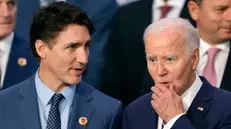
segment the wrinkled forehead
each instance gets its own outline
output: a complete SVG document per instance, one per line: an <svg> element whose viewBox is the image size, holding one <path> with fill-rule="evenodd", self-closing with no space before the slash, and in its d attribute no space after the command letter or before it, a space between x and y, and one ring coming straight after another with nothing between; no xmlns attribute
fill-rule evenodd
<svg viewBox="0 0 231 129"><path fill-rule="evenodd" d="M162 48L175 49L177 49L181 50L179 49L185 48L186 44L186 40L183 33L181 31L169 30L167 31L163 31L155 34L151 34L147 35L145 42L145 43L148 49L148 47L150 47L155 49Z"/></svg>

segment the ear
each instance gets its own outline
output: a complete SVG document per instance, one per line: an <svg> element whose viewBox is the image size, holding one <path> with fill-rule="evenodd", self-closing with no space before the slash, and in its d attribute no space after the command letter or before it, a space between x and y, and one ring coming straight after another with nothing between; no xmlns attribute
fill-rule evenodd
<svg viewBox="0 0 231 129"><path fill-rule="evenodd" d="M36 40L35 45L37 53L40 57L41 59L45 59L47 54L46 55L48 47L46 43L44 41L40 40Z"/></svg>
<svg viewBox="0 0 231 129"><path fill-rule="evenodd" d="M200 12L200 5L199 5L195 2L190 0L188 3L188 6L189 12L193 20L196 21L198 20Z"/></svg>
<svg viewBox="0 0 231 129"><path fill-rule="evenodd" d="M192 61L192 70L196 70L197 67L199 62L199 48L197 48L193 50Z"/></svg>

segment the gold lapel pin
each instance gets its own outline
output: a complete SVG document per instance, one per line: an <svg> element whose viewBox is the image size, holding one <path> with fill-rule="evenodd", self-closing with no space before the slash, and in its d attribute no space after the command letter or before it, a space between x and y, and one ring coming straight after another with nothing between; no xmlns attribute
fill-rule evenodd
<svg viewBox="0 0 231 129"><path fill-rule="evenodd" d="M18 65L20 66L24 66L28 63L27 62L26 58L20 57L18 60Z"/></svg>
<svg viewBox="0 0 231 129"><path fill-rule="evenodd" d="M83 126L87 125L88 121L86 117L80 117L79 120L79 124Z"/></svg>
<svg viewBox="0 0 231 129"><path fill-rule="evenodd" d="M197 109L201 111L205 110L204 109L203 107L199 106Z"/></svg>

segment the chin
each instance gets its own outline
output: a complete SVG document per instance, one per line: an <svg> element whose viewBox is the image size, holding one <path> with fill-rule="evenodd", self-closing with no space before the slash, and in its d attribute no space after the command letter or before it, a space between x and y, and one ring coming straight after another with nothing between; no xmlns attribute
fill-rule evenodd
<svg viewBox="0 0 231 129"><path fill-rule="evenodd" d="M78 84L82 81L82 77L74 77L74 79L73 77L71 81L70 79L70 83L71 85Z"/></svg>

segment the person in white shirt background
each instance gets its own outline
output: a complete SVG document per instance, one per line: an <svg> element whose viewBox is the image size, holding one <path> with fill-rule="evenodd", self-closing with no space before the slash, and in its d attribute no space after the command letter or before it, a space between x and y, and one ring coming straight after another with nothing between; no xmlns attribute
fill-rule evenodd
<svg viewBox="0 0 231 129"><path fill-rule="evenodd" d="M13 31L15 27L16 22L17 10L17 0L0 0L0 53L0 90L3 89L7 88L30 77L36 70L38 68L38 64L33 56L29 46L29 43L24 39L20 37L15 33Z"/></svg>
<svg viewBox="0 0 231 129"><path fill-rule="evenodd" d="M206 77L210 82L214 86L231 91L231 78L230 80L231 72L231 55L230 51L231 29L231 0L189 0L188 6L191 16L196 22L198 31L200 36L200 60L197 69L198 74Z"/></svg>

